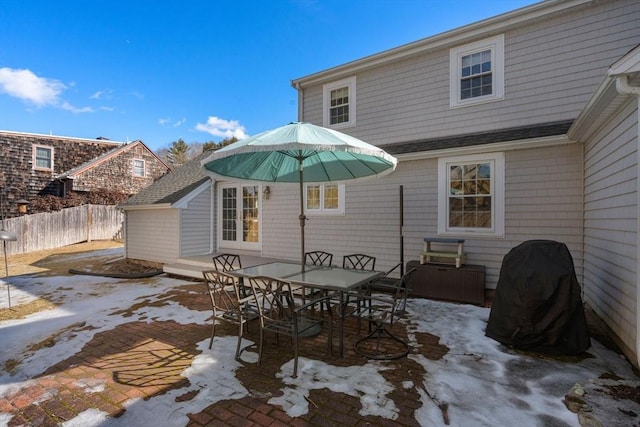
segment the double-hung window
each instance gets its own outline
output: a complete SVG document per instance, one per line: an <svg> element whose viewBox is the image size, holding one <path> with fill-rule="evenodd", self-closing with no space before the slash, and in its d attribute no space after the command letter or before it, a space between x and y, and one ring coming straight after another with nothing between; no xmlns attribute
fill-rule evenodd
<svg viewBox="0 0 640 427"><path fill-rule="evenodd" d="M33 161L34 169L39 170L53 170L53 162L54 158L53 153L53 148L47 146L33 145Z"/></svg>
<svg viewBox="0 0 640 427"><path fill-rule="evenodd" d="M438 234L504 236L504 153L489 153L485 154L445 158L439 158L438 171L438 186L439 190L438 207Z"/></svg>
<svg viewBox="0 0 640 427"><path fill-rule="evenodd" d="M355 125L356 109L356 77L352 77L338 81L323 85L323 120L324 126L334 128L340 128Z"/></svg>
<svg viewBox="0 0 640 427"><path fill-rule="evenodd" d="M500 35L466 45L457 47L450 50L450 104L452 108L492 101L503 99L504 89L504 35Z"/></svg>
<svg viewBox="0 0 640 427"><path fill-rule="evenodd" d="M133 162L133 175L136 177L145 177L145 161L141 159L134 159Z"/></svg>
<svg viewBox="0 0 640 427"><path fill-rule="evenodd" d="M327 184L323 185L311 184L305 185L305 194L304 201L306 214L329 215L340 215L344 214L344 185L340 184Z"/></svg>

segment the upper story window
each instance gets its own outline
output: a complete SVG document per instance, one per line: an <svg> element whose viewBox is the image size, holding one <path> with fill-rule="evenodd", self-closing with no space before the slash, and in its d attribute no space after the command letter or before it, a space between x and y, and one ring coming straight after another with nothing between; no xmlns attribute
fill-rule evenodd
<svg viewBox="0 0 640 427"><path fill-rule="evenodd" d="M344 185L340 184L328 184L324 185L308 184L305 190L305 212L308 214L329 214L340 215L344 214Z"/></svg>
<svg viewBox="0 0 640 427"><path fill-rule="evenodd" d="M41 170L53 170L54 151L53 147L46 146L34 145L33 148L33 161L34 169Z"/></svg>
<svg viewBox="0 0 640 427"><path fill-rule="evenodd" d="M331 83L323 85L323 122L325 127L340 128L355 125L356 111L356 78L352 77Z"/></svg>
<svg viewBox="0 0 640 427"><path fill-rule="evenodd" d="M498 36L450 49L450 107L452 108L504 99L504 34Z"/></svg>
<svg viewBox="0 0 640 427"><path fill-rule="evenodd" d="M133 162L133 175L137 177L145 177L145 161L140 159L134 159Z"/></svg>
<svg viewBox="0 0 640 427"><path fill-rule="evenodd" d="M438 171L438 234L475 235L483 235L500 237L504 235L504 153L488 153L488 154L443 158L439 158Z"/></svg>

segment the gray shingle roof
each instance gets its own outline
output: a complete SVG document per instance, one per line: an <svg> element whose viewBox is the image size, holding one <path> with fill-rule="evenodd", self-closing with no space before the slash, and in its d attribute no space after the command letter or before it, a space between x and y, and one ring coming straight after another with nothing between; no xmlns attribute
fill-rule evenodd
<svg viewBox="0 0 640 427"><path fill-rule="evenodd" d="M146 150L157 158L159 162L166 166L163 161L156 156L141 140L136 140L129 143L123 143L119 146L89 161L79 165L56 176L57 179L63 179L68 177L72 177L79 172L83 172L94 167L110 157L114 157L124 151L139 145L143 146Z"/></svg>
<svg viewBox="0 0 640 427"><path fill-rule="evenodd" d="M204 182L210 179L205 173L200 163L200 161L212 153L208 151L199 155L173 171L165 175L155 182L129 198L118 206L123 207L159 204L172 204L177 202Z"/></svg>
<svg viewBox="0 0 640 427"><path fill-rule="evenodd" d="M494 131L436 138L384 145L379 146L391 155L437 150L441 149L466 147L494 143L543 137L556 136L566 134L573 121L567 121L548 123L505 129Z"/></svg>
<svg viewBox="0 0 640 427"><path fill-rule="evenodd" d="M384 145L379 146L392 155L442 149L472 146L492 143L561 135L566 134L573 121L562 121L521 127L504 129L496 131L414 141ZM125 202L120 204L121 207L160 204L174 204L210 178L205 174L200 162L212 152L204 152L131 197Z"/></svg>

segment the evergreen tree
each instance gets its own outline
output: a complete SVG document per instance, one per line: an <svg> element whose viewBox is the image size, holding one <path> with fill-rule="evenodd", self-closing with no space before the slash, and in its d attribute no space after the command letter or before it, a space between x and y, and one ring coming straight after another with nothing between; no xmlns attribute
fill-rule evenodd
<svg viewBox="0 0 640 427"><path fill-rule="evenodd" d="M238 140L235 136L230 138L226 139L223 140L218 143L211 141L204 143L202 147L202 151L216 150L220 148L224 147L238 141Z"/></svg>
<svg viewBox="0 0 640 427"><path fill-rule="evenodd" d="M180 139L172 143L168 151L167 156L167 160L173 167L177 167L185 163L189 158L188 152L189 152L191 148L184 140Z"/></svg>

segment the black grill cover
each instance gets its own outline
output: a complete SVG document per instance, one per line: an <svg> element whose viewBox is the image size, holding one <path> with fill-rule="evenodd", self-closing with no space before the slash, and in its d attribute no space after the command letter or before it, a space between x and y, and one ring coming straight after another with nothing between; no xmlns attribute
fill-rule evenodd
<svg viewBox="0 0 640 427"><path fill-rule="evenodd" d="M504 257L485 335L507 345L525 350L568 355L574 355L582 352L591 347L585 313L581 298L581 291L576 276L572 257L565 244L548 240L531 240L523 243L514 248Z"/></svg>

